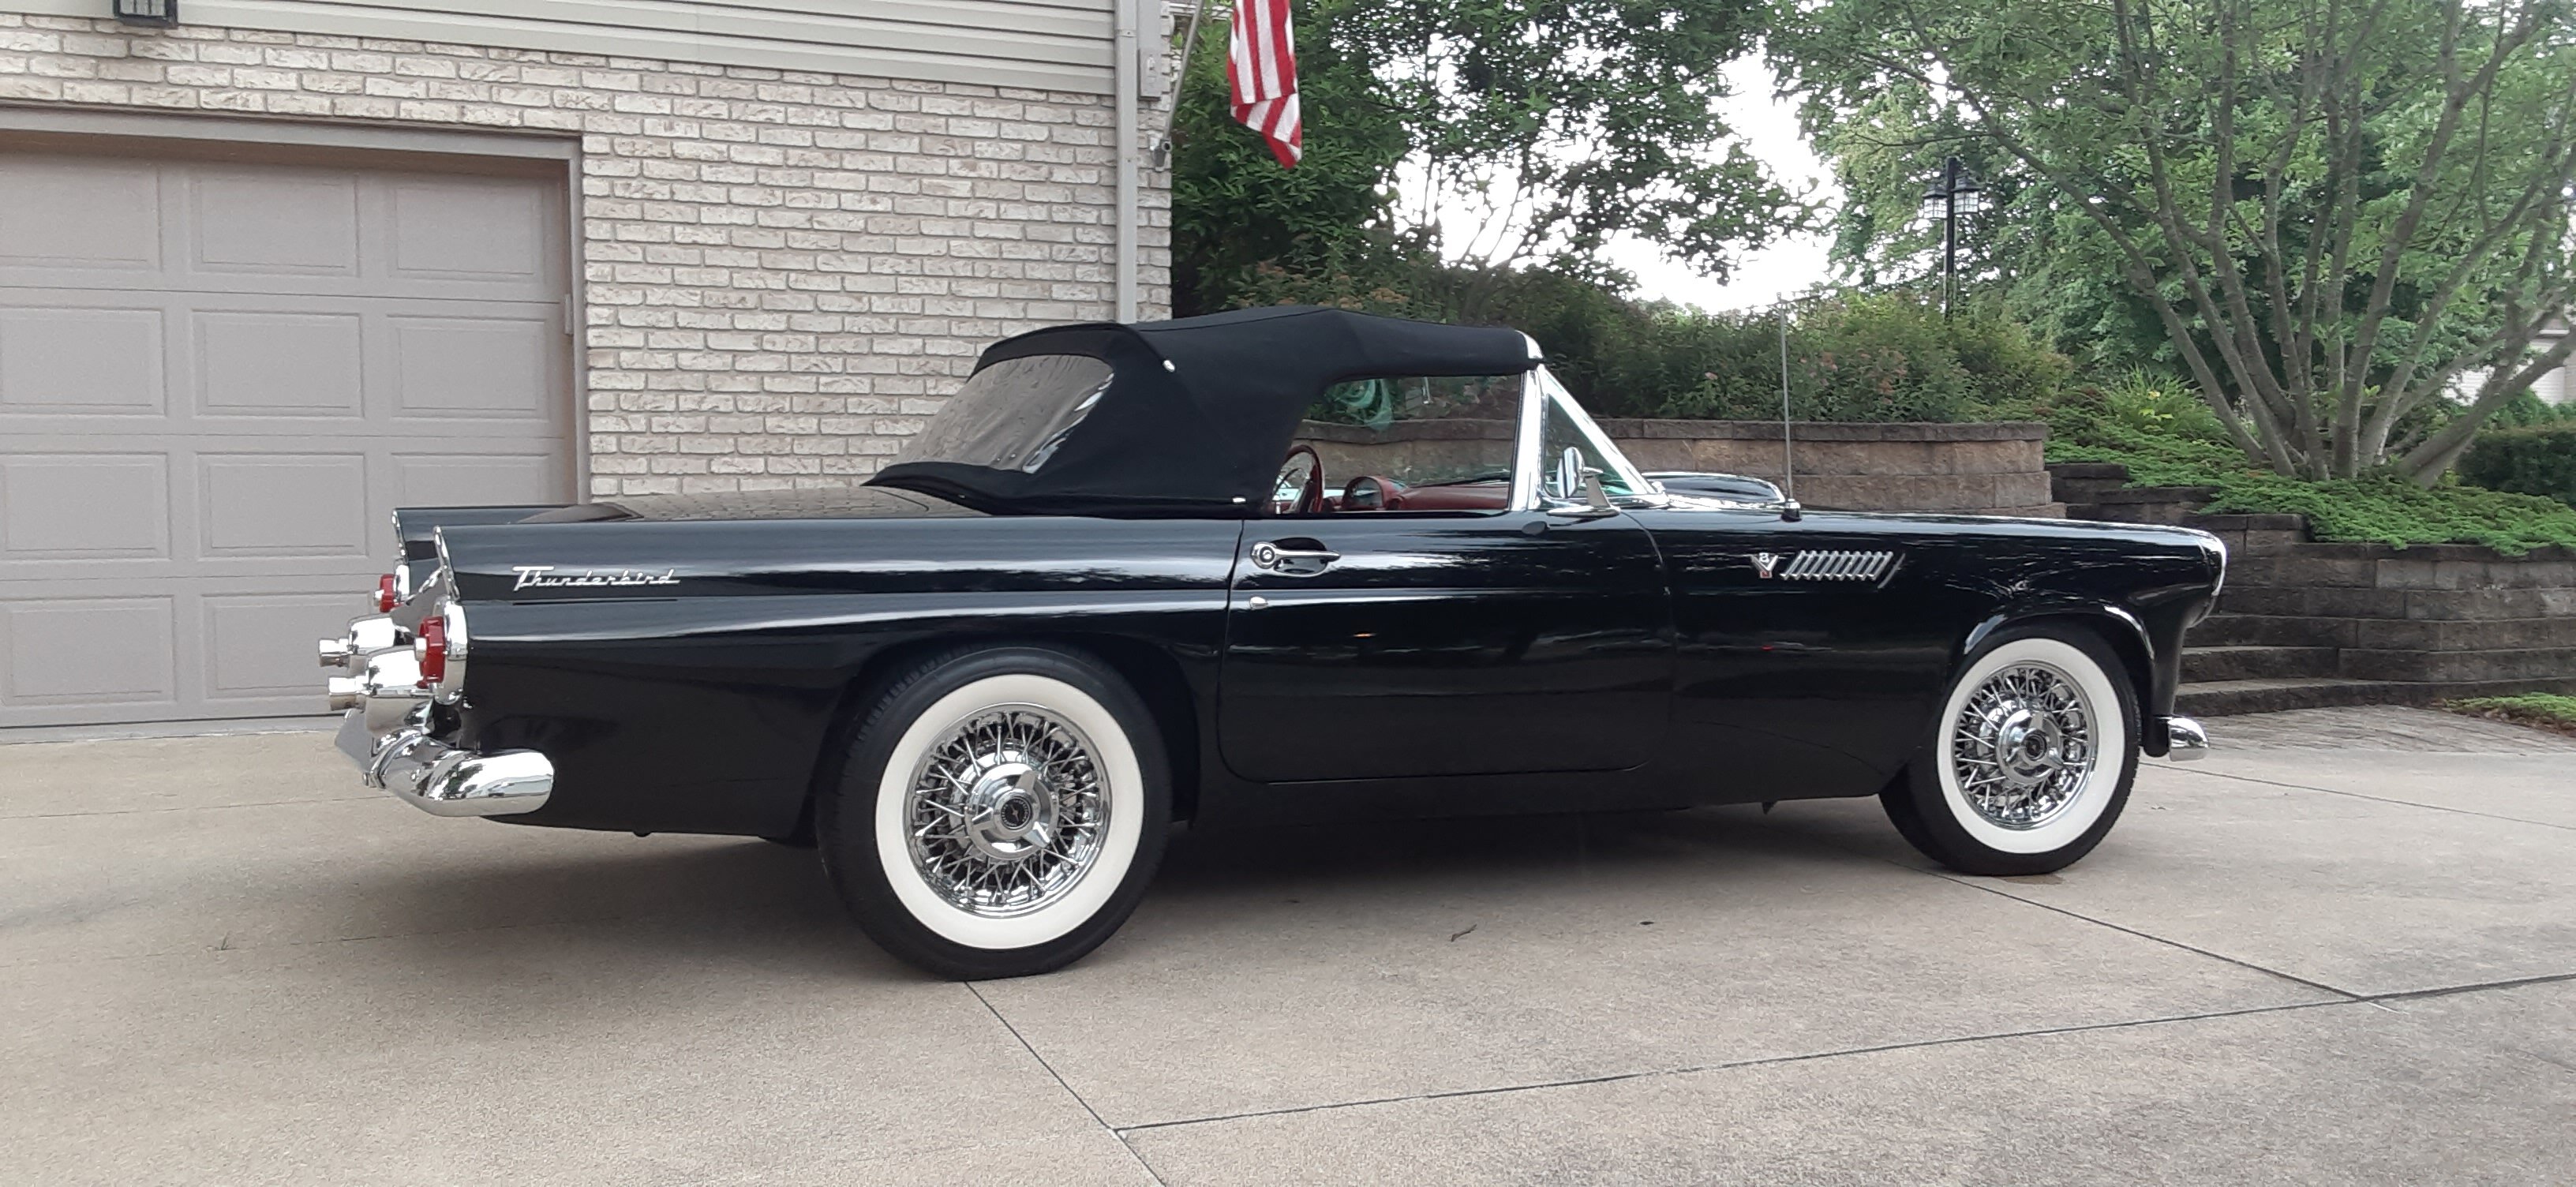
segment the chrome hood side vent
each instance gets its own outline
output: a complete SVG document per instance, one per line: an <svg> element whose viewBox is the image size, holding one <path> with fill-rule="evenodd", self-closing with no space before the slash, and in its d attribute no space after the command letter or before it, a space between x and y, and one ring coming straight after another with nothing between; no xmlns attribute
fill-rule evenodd
<svg viewBox="0 0 2576 1187"><path fill-rule="evenodd" d="M1892 569L1896 554L1891 551L1811 551L1798 552L1778 573L1780 579L1834 581L1877 581Z"/></svg>

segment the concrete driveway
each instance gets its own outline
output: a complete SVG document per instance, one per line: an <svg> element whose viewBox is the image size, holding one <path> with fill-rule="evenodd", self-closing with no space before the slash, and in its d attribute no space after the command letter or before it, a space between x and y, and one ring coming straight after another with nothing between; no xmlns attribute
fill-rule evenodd
<svg viewBox="0 0 2576 1187"><path fill-rule="evenodd" d="M1181 838L1144 909L1104 951L1056 976L969 986L928 981L886 958L843 922L810 855L755 841L572 833L433 819L360 787L322 733L0 745L0 1179L12 1183L1960 1183L2447 1182L2564 1184L2576 1179L2576 744L2533 731L2409 710L2330 710L2213 722L2223 753L2193 768L2151 763L2112 841L2063 875L1990 881L1930 871L1867 802Z"/></svg>

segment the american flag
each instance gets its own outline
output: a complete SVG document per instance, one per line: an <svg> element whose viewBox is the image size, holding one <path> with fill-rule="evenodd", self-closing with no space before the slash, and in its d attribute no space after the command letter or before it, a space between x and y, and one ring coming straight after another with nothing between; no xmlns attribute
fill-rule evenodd
<svg viewBox="0 0 2576 1187"><path fill-rule="evenodd" d="M1302 157L1302 135L1289 0L1236 0L1232 15L1228 67L1232 116L1264 137L1282 166L1293 168Z"/></svg>

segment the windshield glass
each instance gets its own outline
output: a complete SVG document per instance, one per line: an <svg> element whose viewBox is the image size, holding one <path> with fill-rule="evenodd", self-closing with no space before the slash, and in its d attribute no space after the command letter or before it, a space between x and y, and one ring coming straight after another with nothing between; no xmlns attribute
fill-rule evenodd
<svg viewBox="0 0 2576 1187"><path fill-rule="evenodd" d="M1039 471L1107 391L1113 376L1111 365L1097 358L1072 355L1033 355L999 361L978 370L958 393L948 398L921 433L914 437L897 459L900 463L943 462L1030 473Z"/></svg>

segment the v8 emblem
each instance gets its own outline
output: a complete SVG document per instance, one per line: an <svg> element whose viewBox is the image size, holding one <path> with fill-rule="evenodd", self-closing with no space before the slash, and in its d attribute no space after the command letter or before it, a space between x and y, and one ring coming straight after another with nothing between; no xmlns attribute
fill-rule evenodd
<svg viewBox="0 0 2576 1187"><path fill-rule="evenodd" d="M1750 558L1759 578L1768 579L1773 577L1776 568L1782 558L1776 554L1765 552L1753 554Z"/></svg>

